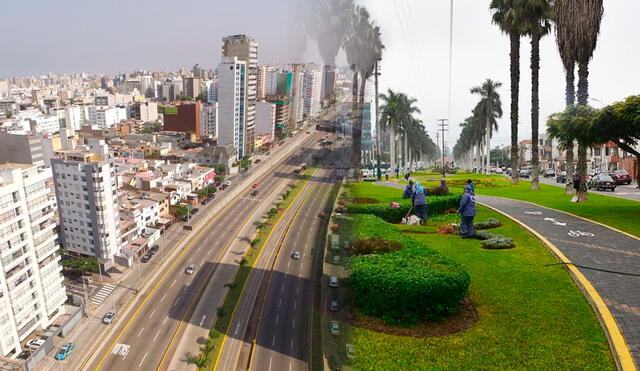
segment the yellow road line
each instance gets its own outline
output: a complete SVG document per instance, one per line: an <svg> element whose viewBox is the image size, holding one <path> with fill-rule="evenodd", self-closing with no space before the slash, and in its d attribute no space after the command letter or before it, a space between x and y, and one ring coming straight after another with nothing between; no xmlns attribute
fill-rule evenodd
<svg viewBox="0 0 640 371"><path fill-rule="evenodd" d="M505 216L520 225L544 243L547 247L564 265L570 272L572 276L594 309L603 327L608 338L613 355L619 370L628 371L637 370L628 345L622 334L618 325L610 311L599 294L589 281L556 246L536 231L524 223L512 216L495 208L480 202L477 203L481 205Z"/></svg>
<svg viewBox="0 0 640 371"><path fill-rule="evenodd" d="M213 371L217 368L224 346L228 337L227 334L234 320L235 313L246 288L247 283L250 279L252 274L254 271L253 266L258 262L260 257L273 233L283 219L287 212L307 186L309 182L306 179L303 186L291 202L283 212L281 217L280 217L267 236L262 247L259 252L247 277L243 284L243 286L237 301L232 312L230 321L223 335L223 340L219 348L215 363L213 367ZM302 205L310 193L308 193L303 200L300 205ZM311 176L315 173L315 169L314 172L310 174ZM296 214L299 209L299 205ZM277 251L276 253L276 259L277 257ZM228 295L230 291L226 294ZM295 217L295 215L291 218Z"/></svg>

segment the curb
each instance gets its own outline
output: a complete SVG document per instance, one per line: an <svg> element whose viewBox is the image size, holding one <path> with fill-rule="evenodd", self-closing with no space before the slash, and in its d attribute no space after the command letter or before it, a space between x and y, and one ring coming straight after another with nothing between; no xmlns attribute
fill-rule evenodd
<svg viewBox="0 0 640 371"><path fill-rule="evenodd" d="M592 306L602 326L609 341L609 345L618 370L627 371L633 371L637 370L629 348L623 336L617 323L601 297L592 285L586 278L556 246L536 231L516 218L495 208L481 202L476 202L484 207L505 216L520 225L542 242L548 249L568 270L574 281L578 286ZM588 219L580 218L589 221ZM546 208L552 210L556 209Z"/></svg>

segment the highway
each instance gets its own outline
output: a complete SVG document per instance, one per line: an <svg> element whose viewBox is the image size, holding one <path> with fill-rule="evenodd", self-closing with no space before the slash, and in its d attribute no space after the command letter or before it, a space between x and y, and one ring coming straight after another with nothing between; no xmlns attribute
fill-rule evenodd
<svg viewBox="0 0 640 371"><path fill-rule="evenodd" d="M244 193L228 202L223 209L207 222L207 226L194 235L159 280L146 295L128 318L120 318L116 323L117 328L105 340L103 346L84 367L89 369L120 370L133 368L144 369L152 369L158 366L163 355L180 324L188 318L194 305L198 301L204 287L218 265L219 260L232 243L243 226L251 222L251 215L280 185L291 180L281 175L289 173L301 162L300 155L292 152L293 156L287 156L289 160L277 165L260 180L260 195L253 200L248 199ZM321 134L312 133L301 145L305 146L313 144ZM188 275L183 272L189 264L195 264L197 268L193 275ZM125 353L113 354L123 348L129 348Z"/></svg>
<svg viewBox="0 0 640 371"><path fill-rule="evenodd" d="M312 344L312 308L321 306L314 301L314 284L320 262L317 256L322 253L326 221L317 215L322 211L328 212L331 204L330 195L337 178L335 167L339 160L347 141L341 141L339 147L325 151L326 158L296 201L283 217L277 231L263 248L263 252L243 292L219 357L215 366L217 370L243 370L249 367L254 370L310 370ZM300 252L300 259L291 258L294 251Z"/></svg>

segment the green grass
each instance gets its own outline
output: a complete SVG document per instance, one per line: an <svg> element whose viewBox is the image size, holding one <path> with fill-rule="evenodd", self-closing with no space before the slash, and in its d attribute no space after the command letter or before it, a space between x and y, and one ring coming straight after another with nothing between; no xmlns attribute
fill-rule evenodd
<svg viewBox="0 0 640 371"><path fill-rule="evenodd" d="M543 206L571 213L618 229L633 235L640 237L640 228L638 228L638 220L640 220L640 202L626 199L593 193L589 193L589 202L581 203L570 202L572 196L564 194L564 188L546 184L539 184L539 191L531 191L531 181L522 180L516 185L512 185L509 179L494 174L489 177L476 174L457 174L452 176L447 176L448 181L472 178L476 184L476 194L511 198L534 203ZM435 186L440 182L434 181L427 181L426 186ZM463 188L449 187L454 191L461 191Z"/></svg>
<svg viewBox="0 0 640 371"><path fill-rule="evenodd" d="M479 207L476 222L491 217L501 219L503 226L490 231L512 238L517 246L513 250L482 250L478 240L462 240L453 235L425 234L410 234L411 238L419 239L429 247L462 265L472 277L469 295L479 313L478 322L468 330L450 336L417 338L388 335L361 328L352 328L348 332L353 338L349 339L357 348L353 367L359 370L522 369L585 369L614 370L615 366L604 334L590 306L567 272L559 266L544 267L557 261L540 242L512 221L492 211ZM435 231L435 226L455 222L456 215L431 218L429 227L404 226L400 229ZM375 197L358 184L351 189L363 197ZM375 196L382 197L384 192L377 190ZM388 188L391 195L398 191ZM388 228L399 228L390 224Z"/></svg>

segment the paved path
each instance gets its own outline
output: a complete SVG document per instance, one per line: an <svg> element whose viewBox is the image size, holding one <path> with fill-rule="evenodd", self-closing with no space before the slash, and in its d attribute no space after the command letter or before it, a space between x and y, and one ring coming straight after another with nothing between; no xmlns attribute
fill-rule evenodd
<svg viewBox="0 0 640 371"><path fill-rule="evenodd" d="M605 303L619 327L636 365L640 366L640 240L598 224L552 209L546 208L523 201L478 195L478 201L511 216L531 228L549 241L574 264L597 268L602 270L628 273L622 274L577 267L595 289Z"/></svg>

